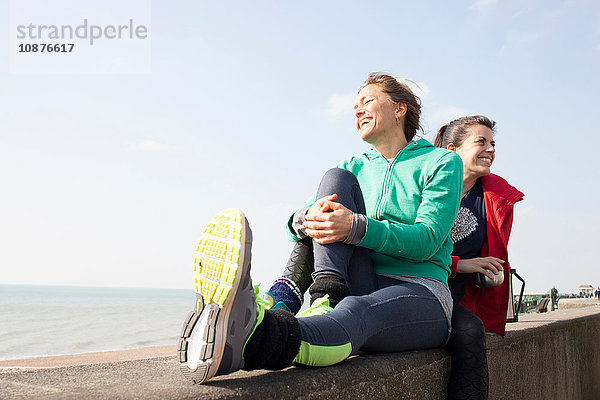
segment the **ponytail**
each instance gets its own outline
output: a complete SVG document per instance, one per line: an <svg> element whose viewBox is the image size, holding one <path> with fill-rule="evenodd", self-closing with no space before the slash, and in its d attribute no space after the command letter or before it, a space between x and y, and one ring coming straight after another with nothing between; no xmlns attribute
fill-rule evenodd
<svg viewBox="0 0 600 400"><path fill-rule="evenodd" d="M434 141L434 146L437 147L444 147L443 144L444 134L447 129L449 125L450 124L444 124L438 131L436 137Z"/></svg>

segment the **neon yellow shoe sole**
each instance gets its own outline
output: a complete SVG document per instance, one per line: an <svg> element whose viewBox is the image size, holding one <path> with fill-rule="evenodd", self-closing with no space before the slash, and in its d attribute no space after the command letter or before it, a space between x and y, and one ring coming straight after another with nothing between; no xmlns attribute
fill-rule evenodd
<svg viewBox="0 0 600 400"><path fill-rule="evenodd" d="M250 277L250 259L252 236L247 220L240 210L228 209L217 214L205 227L194 254L194 283L196 294L195 309L188 316L184 322L178 347L179 363L183 374L195 383L203 383L214 376L239 370L243 365L243 348L255 325L257 309L254 291Z"/></svg>

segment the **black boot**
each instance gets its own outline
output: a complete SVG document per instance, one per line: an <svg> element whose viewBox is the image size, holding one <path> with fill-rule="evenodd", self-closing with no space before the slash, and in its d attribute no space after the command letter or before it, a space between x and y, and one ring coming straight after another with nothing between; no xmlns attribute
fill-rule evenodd
<svg viewBox="0 0 600 400"><path fill-rule="evenodd" d="M294 245L282 277L288 279L296 284L303 295L308 290L309 286L313 283L312 274L314 271L314 258L312 242L312 238L308 237L301 240Z"/></svg>

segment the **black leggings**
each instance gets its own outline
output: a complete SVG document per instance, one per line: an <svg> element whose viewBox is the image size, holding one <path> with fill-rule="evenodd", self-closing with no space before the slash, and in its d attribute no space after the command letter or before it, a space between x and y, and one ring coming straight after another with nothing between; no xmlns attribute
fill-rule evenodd
<svg viewBox="0 0 600 400"><path fill-rule="evenodd" d="M451 370L448 391L448 400L484 400L488 398L488 374L484 325L476 315L461 305L454 303L452 319L452 333L448 345L451 355Z"/></svg>

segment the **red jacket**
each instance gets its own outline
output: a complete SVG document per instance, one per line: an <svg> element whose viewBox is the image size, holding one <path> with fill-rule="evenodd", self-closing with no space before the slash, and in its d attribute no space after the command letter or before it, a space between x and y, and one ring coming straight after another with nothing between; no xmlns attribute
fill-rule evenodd
<svg viewBox="0 0 600 400"><path fill-rule="evenodd" d="M509 265L507 248L512 225L514 204L523 199L524 194L512 186L504 179L493 174L480 178L483 190L487 229L486 234L486 241L483 245L480 253L481 257L491 256L499 258L505 261L503 265L505 278L503 284L497 287L487 288L480 288L474 285L471 278L467 280L464 297L460 303L474 313L483 321L486 331L496 333L504 336L509 296L510 265ZM455 274L458 257L452 256L452 273Z"/></svg>

